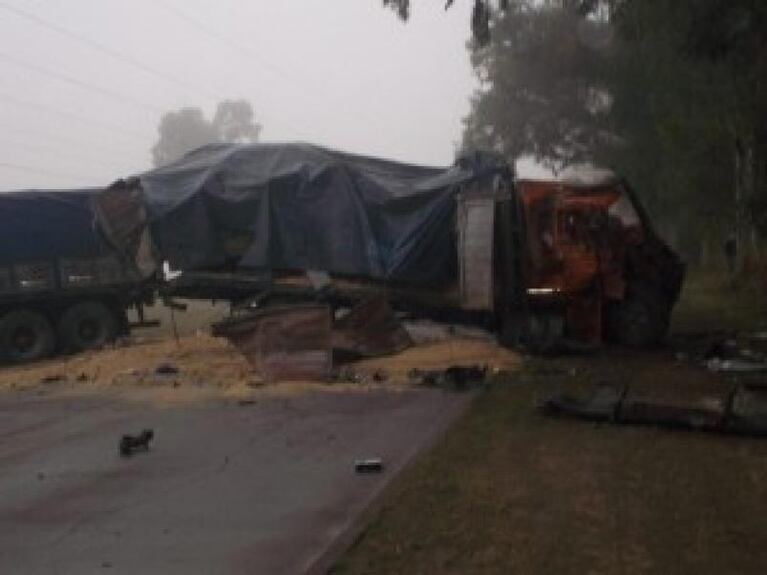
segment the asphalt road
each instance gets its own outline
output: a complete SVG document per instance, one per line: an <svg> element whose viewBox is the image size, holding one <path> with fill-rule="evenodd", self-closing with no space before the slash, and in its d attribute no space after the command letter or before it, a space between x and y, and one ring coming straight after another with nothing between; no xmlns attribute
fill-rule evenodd
<svg viewBox="0 0 767 575"><path fill-rule="evenodd" d="M324 562L354 530L381 490L420 449L432 442L468 402L468 396L425 390L315 393L286 398L259 399L254 405L239 405L237 401L218 399L181 407L165 408L123 400L116 396L46 397L18 393L0 394L0 573L9 575L117 573L124 574L260 574L301 573ZM126 459L118 456L117 443L123 433L135 433L149 426L157 434L151 450ZM382 457L386 466L382 474L357 475L352 467L356 458Z"/></svg>

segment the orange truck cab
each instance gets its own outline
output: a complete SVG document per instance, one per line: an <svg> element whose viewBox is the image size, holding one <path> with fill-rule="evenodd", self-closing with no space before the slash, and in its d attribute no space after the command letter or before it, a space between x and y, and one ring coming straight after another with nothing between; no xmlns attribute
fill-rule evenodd
<svg viewBox="0 0 767 575"><path fill-rule="evenodd" d="M678 297L684 275L684 266L674 252L657 236L632 191L624 181L613 178L598 183L588 184L553 181L517 180L515 187L524 223L523 240L526 245L520 265L532 322L528 328L534 339L564 336L576 341L596 343L607 340L634 346L657 344L667 332L671 310Z"/></svg>

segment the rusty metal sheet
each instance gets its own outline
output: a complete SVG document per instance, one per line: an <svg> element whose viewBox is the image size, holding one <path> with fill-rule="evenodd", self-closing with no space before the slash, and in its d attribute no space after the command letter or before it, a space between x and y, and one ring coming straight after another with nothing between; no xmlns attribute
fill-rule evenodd
<svg viewBox="0 0 767 575"><path fill-rule="evenodd" d="M331 327L331 313L329 307L324 305L298 305L266 309L240 319L222 322L213 326L213 335L226 337L240 350L266 381L305 380L325 380L329 377L332 366Z"/></svg>
<svg viewBox="0 0 767 575"><path fill-rule="evenodd" d="M401 351L412 345L412 341L383 294L379 294L366 299L356 306L345 316L337 321L333 329L333 347L338 350L365 357L373 357L393 354Z"/></svg>

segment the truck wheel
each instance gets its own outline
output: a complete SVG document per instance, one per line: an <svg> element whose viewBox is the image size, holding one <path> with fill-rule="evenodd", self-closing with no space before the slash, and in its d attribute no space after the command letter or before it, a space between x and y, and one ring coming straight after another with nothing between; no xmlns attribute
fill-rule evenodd
<svg viewBox="0 0 767 575"><path fill-rule="evenodd" d="M7 362L23 362L37 360L51 355L55 348L55 336L52 326L43 314L29 310L21 310L8 313L0 319L0 359Z"/></svg>
<svg viewBox="0 0 767 575"><path fill-rule="evenodd" d="M58 328L60 340L67 351L76 352L91 349L97 349L114 340L117 334L117 320L113 312L105 305L99 302L83 302L72 306L64 312L59 322Z"/></svg>
<svg viewBox="0 0 767 575"><path fill-rule="evenodd" d="M629 295L625 300L615 303L611 308L609 314L609 326L610 336L613 341L631 347L648 347L659 343L666 334L668 327L668 314L658 297L653 297L652 293L638 292Z"/></svg>
<svg viewBox="0 0 767 575"><path fill-rule="evenodd" d="M502 327L500 338L500 343L505 346L512 347L523 346L533 353L547 353L554 350L564 335L564 320L561 314L541 312L533 313L521 312L509 316Z"/></svg>

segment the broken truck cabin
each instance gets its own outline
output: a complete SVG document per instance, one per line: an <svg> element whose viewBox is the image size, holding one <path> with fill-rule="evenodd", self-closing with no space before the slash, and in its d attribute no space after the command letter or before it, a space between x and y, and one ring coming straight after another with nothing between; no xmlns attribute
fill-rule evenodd
<svg viewBox="0 0 767 575"><path fill-rule="evenodd" d="M345 153L305 144L218 144L200 148L172 164L112 185L94 199L100 224L113 246L146 278L157 279L162 296L230 300L237 308L264 313L275 306L326 304L332 317L371 298L383 297L393 309L417 317L476 323L491 327L514 344L547 345L563 337L594 344L608 338L635 345L652 344L664 336L685 270L676 255L658 238L631 190L617 178L593 185L516 181L509 165L496 154L469 153L447 169L422 167ZM170 280L163 271L166 267L179 272Z"/></svg>
<svg viewBox="0 0 767 575"><path fill-rule="evenodd" d="M101 346L129 329L126 311L129 307L151 302L155 284L144 281L121 261L120 254L114 250L99 231L90 202L98 189L66 191L27 191L0 193L0 362L30 361L48 356L57 350L78 351Z"/></svg>

